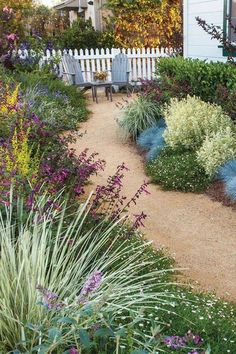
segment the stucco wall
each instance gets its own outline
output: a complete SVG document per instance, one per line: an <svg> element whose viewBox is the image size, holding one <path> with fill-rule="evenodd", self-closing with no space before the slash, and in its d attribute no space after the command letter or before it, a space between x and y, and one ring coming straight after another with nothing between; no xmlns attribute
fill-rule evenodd
<svg viewBox="0 0 236 354"><path fill-rule="evenodd" d="M184 0L184 56L186 57L217 61L225 61L226 59L222 54L222 49L218 47L220 43L216 40L211 39L211 36L204 32L204 30L200 27L198 25L195 18L198 16L203 19L207 21L207 23L223 26L223 6L224 0Z"/></svg>

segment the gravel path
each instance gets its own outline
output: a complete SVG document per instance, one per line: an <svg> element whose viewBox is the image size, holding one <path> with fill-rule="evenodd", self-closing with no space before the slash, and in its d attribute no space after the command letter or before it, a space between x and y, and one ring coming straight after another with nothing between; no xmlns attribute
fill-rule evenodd
<svg viewBox="0 0 236 354"><path fill-rule="evenodd" d="M179 267L185 269L184 273L203 289L215 291L217 295L236 301L236 212L231 209L211 200L206 195L187 194L176 192L165 192L155 185L149 185L150 196L141 196L138 206L132 207L131 214L142 210L149 216L146 222L145 234L148 239L153 240L154 247L164 247L176 260ZM74 146L78 153L85 148L98 152L101 158L106 160L106 168L104 173L94 178L95 183L104 183L107 177L114 173L117 165L124 162L130 169L125 179L124 193L128 196L132 196L147 177L145 176L143 160L134 145L123 142L115 119L119 111L115 103L122 101L122 96L116 94L113 102L106 101L102 93L99 93L99 104L89 101L89 107L92 112L90 119L81 125L81 130L86 132L85 136L79 138Z"/></svg>

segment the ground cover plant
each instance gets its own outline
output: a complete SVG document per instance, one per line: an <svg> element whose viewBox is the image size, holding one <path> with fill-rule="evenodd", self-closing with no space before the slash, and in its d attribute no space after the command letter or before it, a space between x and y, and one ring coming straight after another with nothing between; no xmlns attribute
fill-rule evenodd
<svg viewBox="0 0 236 354"><path fill-rule="evenodd" d="M197 156L195 151L181 149L177 150L174 150L170 148L163 149L158 158L148 164L146 170L152 181L162 186L166 190L178 190L186 192L201 192L205 190L208 186L211 180L207 175L204 170L199 164L197 160Z"/></svg>

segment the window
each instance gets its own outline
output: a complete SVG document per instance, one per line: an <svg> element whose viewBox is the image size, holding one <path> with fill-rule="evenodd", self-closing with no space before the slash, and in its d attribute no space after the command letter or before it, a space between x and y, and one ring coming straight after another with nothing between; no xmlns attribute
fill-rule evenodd
<svg viewBox="0 0 236 354"><path fill-rule="evenodd" d="M236 0L230 0L229 3L230 1L229 12L231 19L233 25L236 26ZM229 25L229 35L230 39L232 42L236 42L236 33Z"/></svg>

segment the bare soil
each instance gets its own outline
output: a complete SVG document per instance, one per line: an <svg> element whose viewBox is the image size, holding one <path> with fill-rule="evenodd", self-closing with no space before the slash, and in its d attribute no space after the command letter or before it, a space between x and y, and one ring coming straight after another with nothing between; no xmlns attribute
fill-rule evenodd
<svg viewBox="0 0 236 354"><path fill-rule="evenodd" d="M141 197L137 206L131 208L130 213L134 215L138 211L143 211L149 216L146 222L145 234L148 239L153 241L154 247L161 247L166 249L176 260L178 267L182 269L187 279L191 279L196 287L206 290L214 291L219 296L236 301L236 211L210 198L205 194L198 194L162 191L157 185L149 184L150 195ZM124 193L129 197L133 196L139 187L147 178L144 171L143 157L138 152L135 145L123 141L116 120L119 110L115 104L123 100L121 94L114 94L114 102L106 101L103 92L99 92L99 104L93 103L89 98L89 107L92 112L90 119L81 125L81 130L87 133L79 137L74 147L79 154L85 148L98 152L101 158L106 160L106 169L101 175L95 176L93 180L94 184L104 184L108 176L114 173L116 166L124 162L130 169L125 178L124 185Z"/></svg>
<svg viewBox="0 0 236 354"><path fill-rule="evenodd" d="M214 181L209 187L206 191L206 193L212 200L220 202L224 205L230 207L235 210L236 210L236 202L234 202L228 197L226 195L224 191L224 186L223 182L219 181Z"/></svg>

